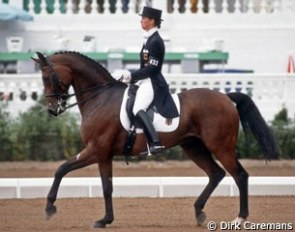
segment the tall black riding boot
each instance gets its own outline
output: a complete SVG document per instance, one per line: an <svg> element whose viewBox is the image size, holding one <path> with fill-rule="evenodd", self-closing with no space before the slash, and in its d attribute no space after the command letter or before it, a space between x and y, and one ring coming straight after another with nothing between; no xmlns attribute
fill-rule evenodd
<svg viewBox="0 0 295 232"><path fill-rule="evenodd" d="M153 154L162 152L162 151L164 147L162 146L161 146L159 138L157 133L149 117L145 111L144 110L140 110L136 115L136 118L140 124L143 128L145 134L148 140L149 144L150 153L152 153Z"/></svg>

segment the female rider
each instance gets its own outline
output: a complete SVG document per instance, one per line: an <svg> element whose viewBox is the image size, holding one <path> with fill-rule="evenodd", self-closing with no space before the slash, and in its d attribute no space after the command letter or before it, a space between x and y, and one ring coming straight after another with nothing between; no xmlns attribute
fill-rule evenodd
<svg viewBox="0 0 295 232"><path fill-rule="evenodd" d="M167 119L171 119L179 116L177 109L171 96L169 91L169 87L164 78L161 72L165 53L165 47L163 39L159 36L158 29L160 28L162 20L161 17L162 11L151 7L144 7L141 16L141 26L144 31L145 29L144 38L144 43L140 53L140 68L132 73L128 72L123 73L122 77L122 81L126 83L135 83L139 86L137 92L133 108L133 113L136 119L141 125L148 140L150 153L154 154L161 152L163 148L160 143L158 135L146 111L152 103L156 108L157 112Z"/></svg>

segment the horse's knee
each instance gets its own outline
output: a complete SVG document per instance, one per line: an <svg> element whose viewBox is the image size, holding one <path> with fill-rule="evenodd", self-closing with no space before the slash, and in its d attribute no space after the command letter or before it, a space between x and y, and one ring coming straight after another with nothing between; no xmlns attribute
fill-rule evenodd
<svg viewBox="0 0 295 232"><path fill-rule="evenodd" d="M61 178L66 175L68 171L67 165L66 163L61 165L60 165L56 171L55 174L55 178Z"/></svg>

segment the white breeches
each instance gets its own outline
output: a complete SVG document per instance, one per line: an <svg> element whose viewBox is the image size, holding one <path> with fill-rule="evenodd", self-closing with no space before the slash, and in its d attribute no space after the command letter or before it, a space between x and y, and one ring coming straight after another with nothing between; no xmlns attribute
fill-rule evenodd
<svg viewBox="0 0 295 232"><path fill-rule="evenodd" d="M139 86L139 87L137 91L135 100L133 108L133 114L136 115L141 109L142 111L143 109L145 112L152 102L154 98L154 93L150 77L145 79L140 81L135 84Z"/></svg>

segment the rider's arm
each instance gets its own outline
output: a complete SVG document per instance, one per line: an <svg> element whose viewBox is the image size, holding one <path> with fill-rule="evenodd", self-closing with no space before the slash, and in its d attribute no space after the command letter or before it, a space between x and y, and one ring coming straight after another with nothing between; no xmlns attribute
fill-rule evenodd
<svg viewBox="0 0 295 232"><path fill-rule="evenodd" d="M163 45L157 41L153 41L148 48L149 54L149 58L147 63L146 66L141 69L138 70L131 73L132 81L136 81L151 77L160 72L161 72L161 69L163 61L165 51Z"/></svg>

